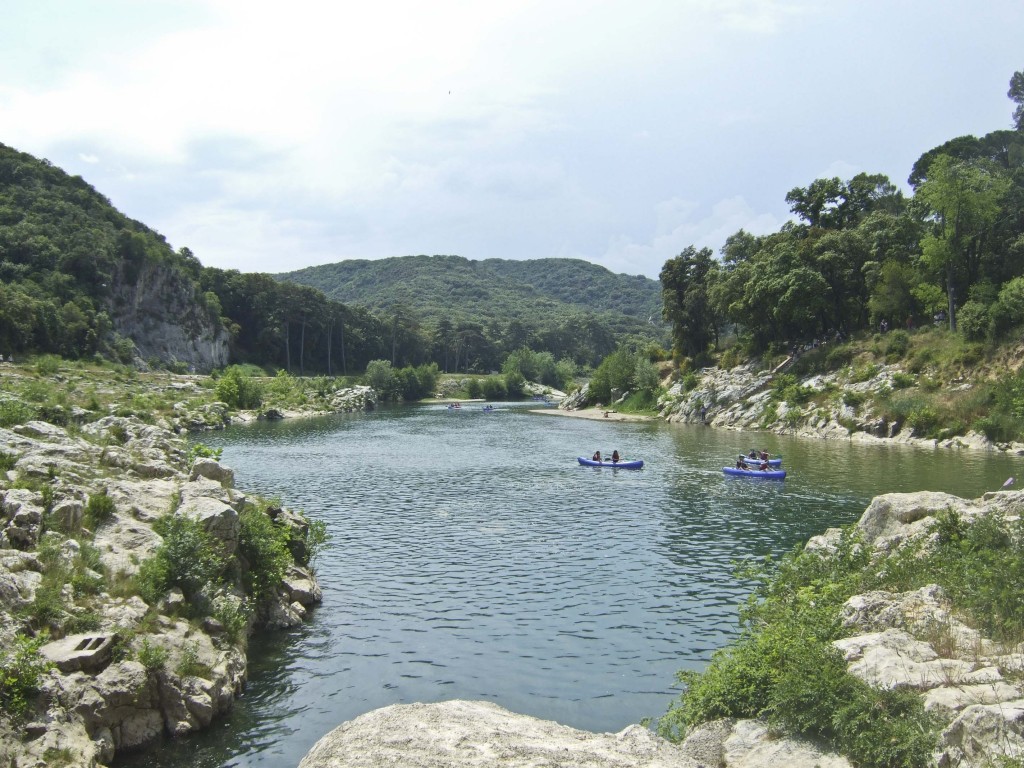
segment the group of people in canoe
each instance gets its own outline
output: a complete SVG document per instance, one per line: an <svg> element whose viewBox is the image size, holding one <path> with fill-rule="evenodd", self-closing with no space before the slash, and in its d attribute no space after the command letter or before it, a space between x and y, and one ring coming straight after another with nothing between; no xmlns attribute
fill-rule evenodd
<svg viewBox="0 0 1024 768"><path fill-rule="evenodd" d="M614 450L610 459L611 463L618 463L620 460L620 453L616 450ZM603 461L600 449L593 454L592 460L596 462L601 462Z"/></svg>
<svg viewBox="0 0 1024 768"><path fill-rule="evenodd" d="M755 468L759 471L769 471L770 467L769 462L770 457L769 453L763 450L759 451L751 448L747 455L740 454L737 459L736 464L736 469L750 470Z"/></svg>

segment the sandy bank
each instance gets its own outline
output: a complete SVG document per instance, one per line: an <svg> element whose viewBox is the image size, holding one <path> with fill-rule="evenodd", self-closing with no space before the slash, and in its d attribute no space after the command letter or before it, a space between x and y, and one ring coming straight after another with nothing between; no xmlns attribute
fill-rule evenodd
<svg viewBox="0 0 1024 768"><path fill-rule="evenodd" d="M622 413L611 411L594 409L572 410L564 410L553 408L545 408L543 409L532 409L528 412L532 413L598 420L621 421L649 421L655 418L647 415Z"/></svg>

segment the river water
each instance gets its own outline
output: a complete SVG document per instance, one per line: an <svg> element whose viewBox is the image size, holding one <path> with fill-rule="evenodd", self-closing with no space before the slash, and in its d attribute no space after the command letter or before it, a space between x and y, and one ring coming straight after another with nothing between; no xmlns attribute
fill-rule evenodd
<svg viewBox="0 0 1024 768"><path fill-rule="evenodd" d="M325 599L308 624L251 641L249 684L231 714L202 734L167 744L144 756L123 758L117 765L162 768L295 765L323 734L348 719L389 704L466 698L493 701L514 711L593 731L613 731L664 712L676 694L675 672L699 668L737 632L737 608L751 587L734 577L735 562L781 554L828 527L854 522L874 495L893 491L942 490L973 499L1022 471L1022 459L977 451L929 450L723 431L700 426L587 420L534 413L524 406L504 405L491 414L474 405L452 412L440 406L402 406L371 413L248 425L202 436L203 443L223 449L222 461L236 470L236 487L271 498L325 521L333 538L316 567ZM781 455L789 475L784 482L725 477L720 469L753 446ZM574 458L600 450L646 461L640 471L584 468Z"/></svg>

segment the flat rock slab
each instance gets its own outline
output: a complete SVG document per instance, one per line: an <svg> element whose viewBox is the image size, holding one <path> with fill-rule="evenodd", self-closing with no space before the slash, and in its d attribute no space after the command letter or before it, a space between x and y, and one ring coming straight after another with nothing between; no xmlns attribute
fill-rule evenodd
<svg viewBox="0 0 1024 768"><path fill-rule="evenodd" d="M700 764L686 756L680 748L639 725L631 726L616 734L597 734L511 712L492 703L455 700L443 703L394 705L370 712L337 727L321 739L299 764L299 768L378 768L382 766L401 766L405 768L507 768L523 766L556 766L567 768L695 768Z"/></svg>
<svg viewBox="0 0 1024 768"><path fill-rule="evenodd" d="M111 662L114 637L108 634L97 633L71 635L40 647L41 656L56 664L61 671L67 673L79 670L98 671Z"/></svg>

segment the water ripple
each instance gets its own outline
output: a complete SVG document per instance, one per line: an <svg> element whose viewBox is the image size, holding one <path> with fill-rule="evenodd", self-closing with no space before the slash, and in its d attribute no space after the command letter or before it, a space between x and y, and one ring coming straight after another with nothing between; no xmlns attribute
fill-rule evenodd
<svg viewBox="0 0 1024 768"><path fill-rule="evenodd" d="M873 494L898 489L910 470L935 458L892 454L874 465L857 446L811 444L758 435L757 441L799 470L784 483L740 482L722 477L723 458L745 449L749 436L665 425L611 423L540 417L512 407L498 414L449 413L437 408L402 409L305 422L260 424L211 436L244 489L282 500L326 522L333 538L318 568L325 601L307 626L252 641L249 686L224 727L177 743L137 764L162 768L295 765L321 734L343 721L389 703L467 698L492 700L517 711L596 731L616 731L646 716L659 716L676 694L675 672L699 667L736 632L737 608L751 588L734 576L735 562L781 553L826 527L853 520ZM646 458L644 471L609 471L578 466L573 457L597 449ZM987 471L972 467L971 477L1013 474L1012 466ZM936 484L960 474L938 467Z"/></svg>

